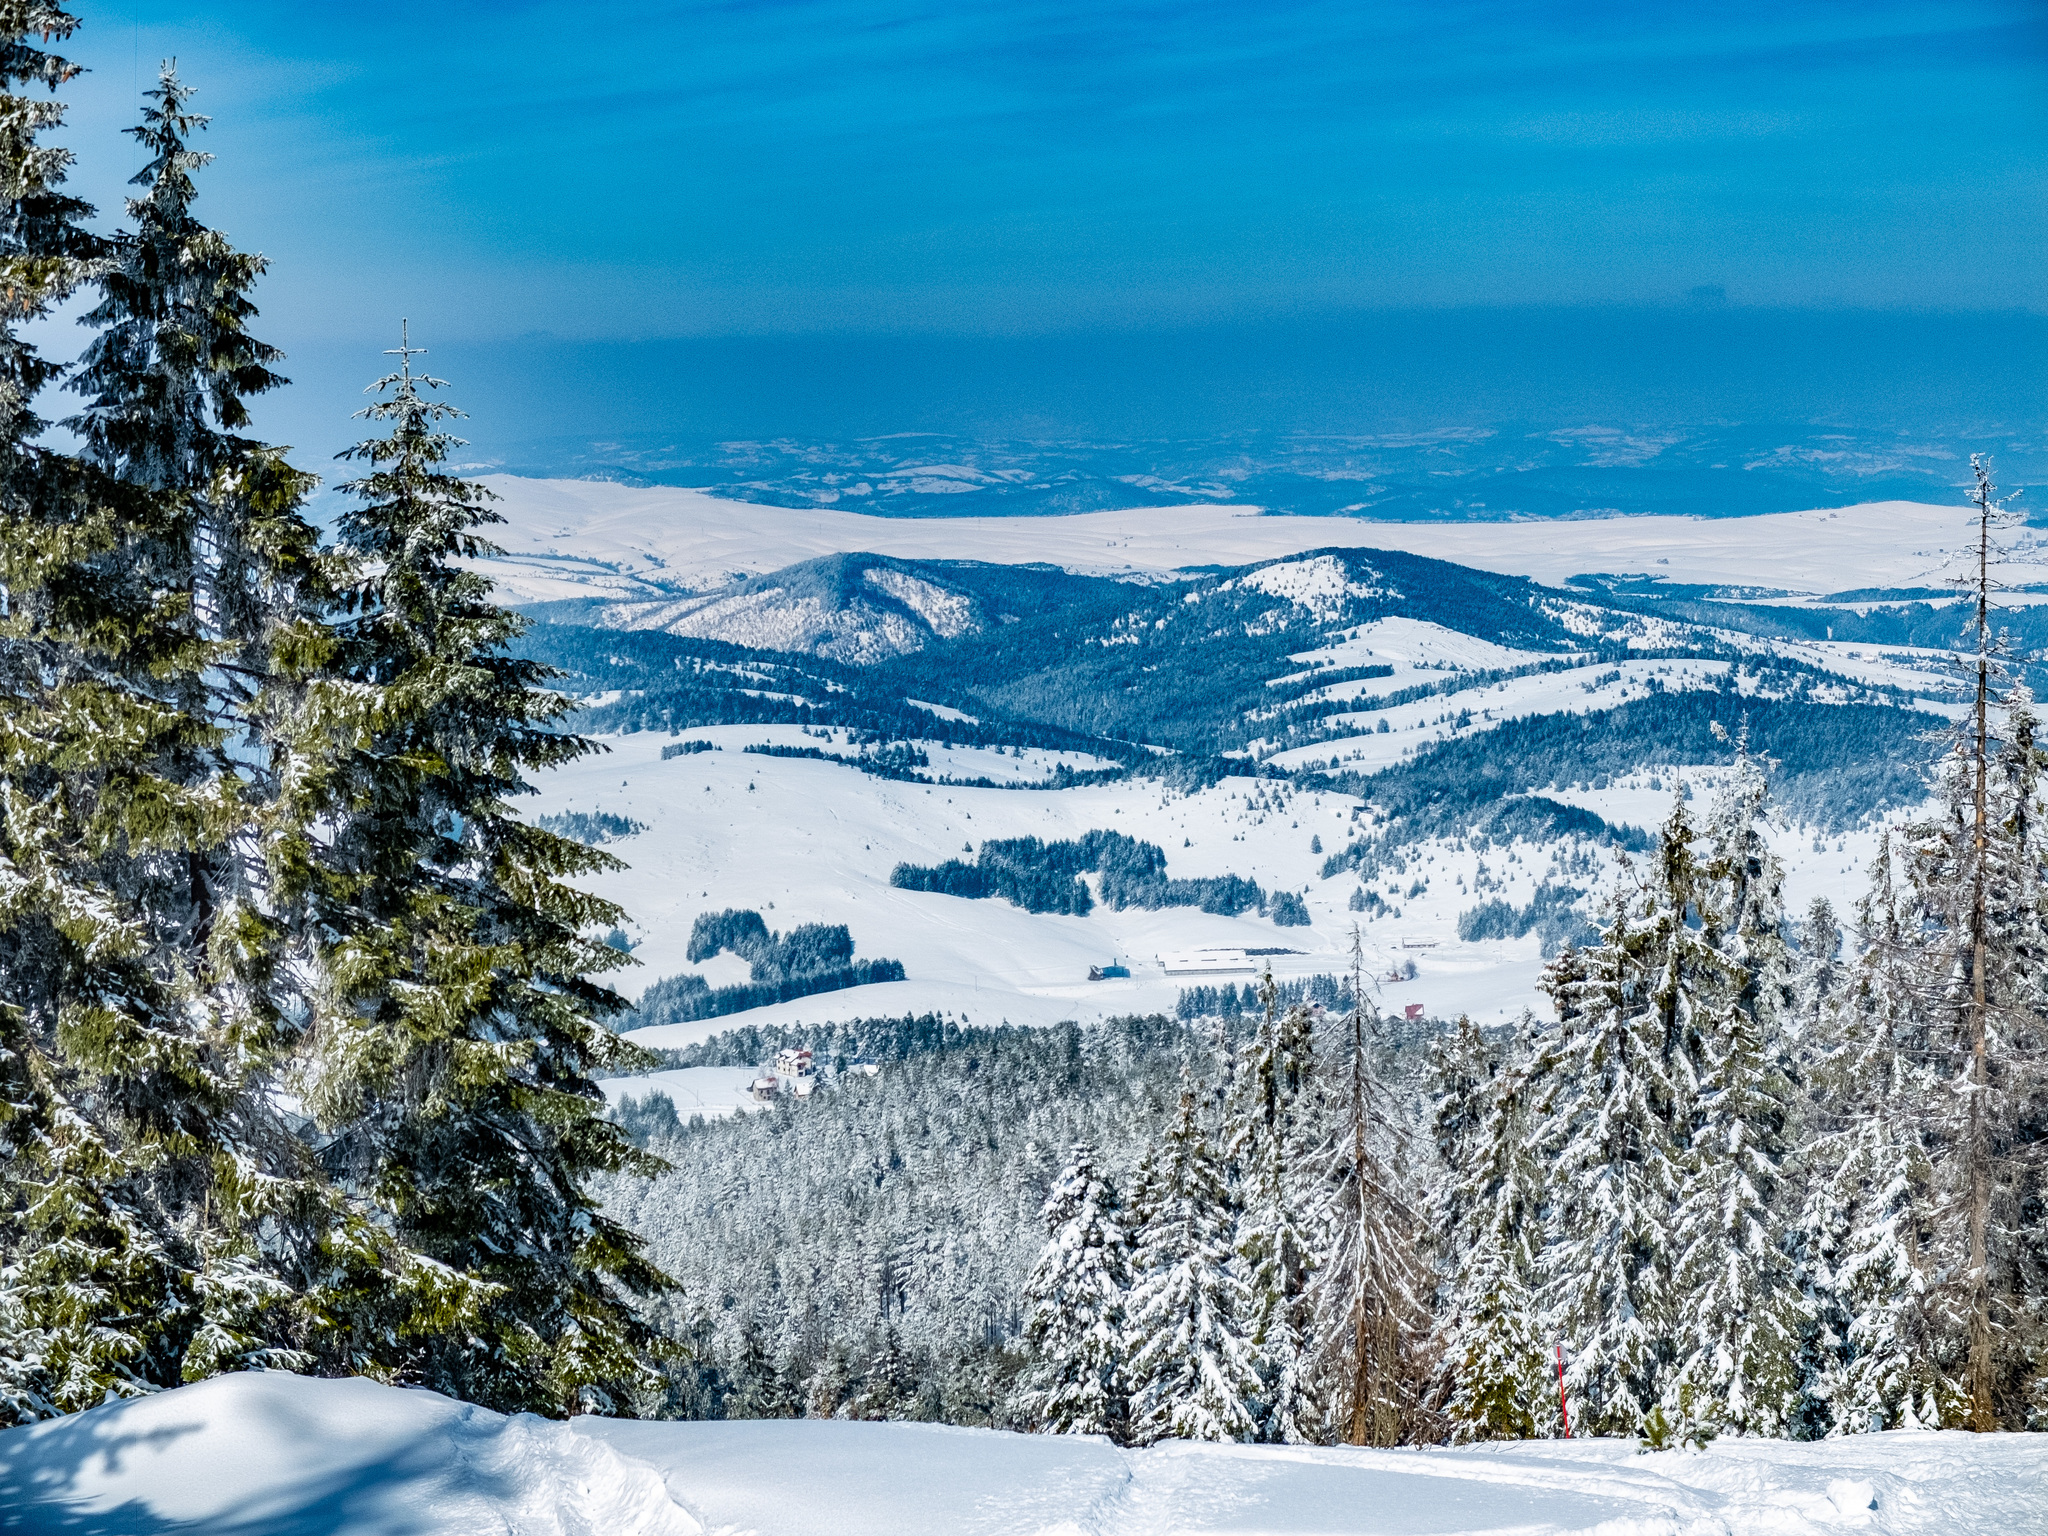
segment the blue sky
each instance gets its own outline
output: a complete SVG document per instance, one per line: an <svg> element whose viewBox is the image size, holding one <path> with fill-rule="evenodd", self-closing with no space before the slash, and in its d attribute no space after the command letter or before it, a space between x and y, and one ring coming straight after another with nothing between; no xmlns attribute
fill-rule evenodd
<svg viewBox="0 0 2048 1536"><path fill-rule="evenodd" d="M865 3L304 5L212 1L206 7L84 4L71 52L93 69L69 94L80 189L112 214L136 155L118 135L160 56L174 53L214 118L202 214L276 263L260 297L269 331L323 390L404 314L446 352L503 367L543 345L606 348L659 417L660 378L698 342L777 337L762 359L810 337L846 367L848 337L967 339L994 357L1047 355L1031 338L1069 337L1077 367L1115 353L1117 336L1209 330L1316 334L1333 315L1446 308L1869 312L1869 327L1907 311L2048 311L2048 11L2036 0L1753 4L1315 3Z"/></svg>

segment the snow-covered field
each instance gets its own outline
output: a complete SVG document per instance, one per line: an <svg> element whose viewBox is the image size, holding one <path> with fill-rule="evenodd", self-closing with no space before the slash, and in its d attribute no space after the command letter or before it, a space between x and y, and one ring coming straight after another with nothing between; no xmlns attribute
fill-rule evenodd
<svg viewBox="0 0 2048 1536"><path fill-rule="evenodd" d="M835 763L744 754L741 747L766 740L818 744L791 726L725 726L690 730L724 749L660 760L665 734L605 737L609 751L546 778L532 811L606 811L644 823L646 830L607 847L631 867L589 883L626 907L639 966L616 979L630 997L658 978L694 970L714 988L745 980L745 965L729 954L693 966L685 954L691 926L701 912L750 907L780 931L808 922L846 923L862 956L901 959L907 979L787 1002L726 1018L635 1030L634 1038L655 1046L683 1046L738 1023L785 1024L935 1011L980 1024L1040 1024L1172 1009L1189 978L1166 975L1160 957L1206 945L1294 950L1261 959L1280 978L1346 971L1351 923L1360 920L1384 1007L1495 1021L1549 1005L1536 988L1541 966L1537 938L1460 943L1457 914L1495 896L1522 905L1546 877L1597 890L1612 877L1611 860L1592 874L1556 875L1548 847L1480 852L1432 842L1410 852L1408 873L1379 887L1400 915L1368 920L1348 908L1357 877L1321 878L1324 857L1347 843L1356 799L1240 779L1187 795L1142 780L1060 790L938 788L879 779ZM1000 899L974 900L891 888L888 875L899 861L934 865L992 837L1074 838L1094 828L1110 828L1163 847L1175 878L1236 874L1302 894L1312 925L1283 929L1252 912L1229 918L1192 909L1094 911L1083 917L1027 913ZM1815 894L1851 911L1878 834L1870 828L1816 846L1812 832L1785 828L1774 839L1788 870L1788 909L1798 913ZM1599 789L1560 790L1558 796L1616 821L1654 828L1669 812L1672 780L1647 771ZM1131 978L1089 982L1088 968L1118 960L1130 965ZM1426 740L1434 728L1360 738L1366 744ZM1701 804L1716 780L1712 769L1686 771ZM1387 974L1412 959L1418 976L1395 982Z"/></svg>
<svg viewBox="0 0 2048 1536"><path fill-rule="evenodd" d="M1680 583L1719 583L1818 594L1868 587L1935 587L1960 569L1967 521L1955 509L1901 501L1725 520L1656 516L1582 520L1428 524L1260 515L1257 507L1159 507L1055 517L895 519L824 509L791 509L728 501L687 489L495 476L486 479L508 524L493 535L512 557L492 564L491 572L515 602L598 596L643 597L709 589L829 553L869 552L905 559L971 559L1004 563L1045 561L1090 574L1163 573L1198 564L1245 564L1323 547L1391 548L1554 584L1585 572L1653 574ZM2027 529L2003 578L2012 585L2048 580L2048 547Z"/></svg>
<svg viewBox="0 0 2048 1536"><path fill-rule="evenodd" d="M1558 860L1579 850L1525 847L1486 854L1432 843L1409 852L1409 870L1375 886L1384 910L1369 917L1351 911L1356 877L1322 878L1323 859L1348 843L1356 800L1237 780L1187 795L1143 781L1061 790L924 786L867 776L841 764L743 754L747 744L853 751L790 725L690 729L724 750L659 761L662 735L610 737L611 753L547 777L534 811L604 811L646 824L610 849L633 867L593 883L626 908L640 968L621 979L629 997L659 978L693 970L714 987L745 980L746 967L729 954L693 967L684 951L696 916L730 907L755 909L778 930L808 922L845 923L861 957L902 960L908 979L637 1034L650 1045L685 1045L734 1023L793 1024L931 1010L975 1023L1040 1024L1173 1008L1186 979L1166 976L1160 956L1205 945L1289 951L1261 959L1280 979L1346 969L1351 923L1360 917L1384 1006L1493 1021L1543 1009L1537 938L1464 944L1455 937L1458 913L1495 897L1521 906L1545 880L1597 892L1614 878L1611 855L1565 871ZM1170 508L1052 518L900 519L725 502L693 491L602 483L497 479L512 558L491 568L515 598L676 593L832 552L1060 563L1075 569L1163 574L1181 566L1265 560L1332 543L1401 548L1553 582L1588 569L1807 592L1931 584L1947 574L1968 522L1953 509L1899 503L1741 519L1650 518L1444 525L1260 516L1243 507ZM1116 829L1165 849L1172 877L1241 876L1303 896L1311 925L1284 929L1253 913L1227 918L1186 909L1033 916L1007 904L891 889L891 868L968 857L986 838L1074 838L1094 828ZM1726 687L1727 661L1644 659L1543 671L1332 718L1342 737L1272 753L1285 738L1258 745L1277 767L1377 771L1452 738L1532 715L1610 709L1653 691ZM1321 669L1387 663L1393 676L1336 683L1305 698L1344 704L1545 659L1412 617L1393 617L1328 634L1274 673L1295 687ZM1853 697L1856 683L1904 687L1929 711L1952 678L1940 653L1845 643L1768 641L1728 634L1730 645L1791 655L1844 679L1813 688L1815 701ZM1852 911L1877 831L1824 839L1791 827L1777 837L1793 913L1819 894ZM1019 756L923 741L931 775L1024 785L1093 760L1033 750ZM1653 828L1668 814L1672 771L1647 768L1623 782L1553 792L1614 822ZM1339 601L1355 578L1333 559L1269 566L1243 580L1284 592L1312 610ZM1089 982L1090 966L1128 964L1131 978ZM1663 644L1653 619L1630 643ZM1697 794L1714 775L1686 770Z"/></svg>
<svg viewBox="0 0 2048 1536"><path fill-rule="evenodd" d="M2048 1527L2048 1436L1897 1432L1817 1443L1719 1442L1702 1452L1640 1453L1629 1442L1542 1442L1448 1450L1291 1449L1178 1444L1127 1452L1095 1440L896 1424L793 1421L662 1423L501 1416L435 1395L372 1384L266 1374L229 1377L0 1434L0 1530L122 1536L174 1531L189 1536L968 1536L1156 1536L1202 1532L1297 1536L1594 1533L1604 1536L1788 1536L2036 1533Z"/></svg>

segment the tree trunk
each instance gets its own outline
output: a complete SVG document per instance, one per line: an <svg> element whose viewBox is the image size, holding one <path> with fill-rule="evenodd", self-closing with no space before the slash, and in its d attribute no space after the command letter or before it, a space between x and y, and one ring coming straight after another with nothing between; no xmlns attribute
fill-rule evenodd
<svg viewBox="0 0 2048 1536"><path fill-rule="evenodd" d="M1986 1100L1988 1081L1986 1052L1987 1016L1988 708L1989 683L1988 554L1992 507L1989 484L1979 468L1976 500L1980 514L1979 571L1977 585L1977 630L1978 644L1974 755L1974 855L1971 916L1972 990L1969 1018L1969 1087L1967 1101L1967 1142L1969 1281L1968 1370L1970 1385L1969 1428L1982 1432L1996 1428L1991 1389L1991 1352L1987 1232L1990 1177Z"/></svg>

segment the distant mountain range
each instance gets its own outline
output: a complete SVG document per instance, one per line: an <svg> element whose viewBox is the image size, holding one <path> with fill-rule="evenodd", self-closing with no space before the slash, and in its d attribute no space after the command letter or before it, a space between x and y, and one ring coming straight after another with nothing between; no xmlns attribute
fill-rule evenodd
<svg viewBox="0 0 2048 1536"><path fill-rule="evenodd" d="M694 442L648 436L530 444L488 467L523 476L601 479L700 488L722 498L786 507L823 507L902 517L1045 515L1196 503L1253 504L1272 511L1396 521L1469 520L1658 513L1722 517L1891 500L1951 502L1969 478L1968 454L1989 451L2008 487L2048 478L2048 444L1995 429L1924 436L1803 422L1642 428L1619 424L1549 426L1509 423L1493 427L1354 437L1260 434L1190 440L988 440L929 433L827 442L793 439Z"/></svg>

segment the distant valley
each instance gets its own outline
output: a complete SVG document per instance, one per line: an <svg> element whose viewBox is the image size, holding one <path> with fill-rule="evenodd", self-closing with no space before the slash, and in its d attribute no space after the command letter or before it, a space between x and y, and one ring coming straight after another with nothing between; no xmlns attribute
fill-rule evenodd
<svg viewBox="0 0 2048 1536"><path fill-rule="evenodd" d="M790 998L713 1021L621 1020L647 1043L680 1046L722 1027L936 1012L992 1025L1176 1009L1187 982L1167 975L1162 957L1202 946L1244 949L1283 980L1340 972L1356 922L1389 1008L1499 1020L1531 1005L1544 952L1595 922L1599 901L1681 792L1709 790L1742 737L1771 760L1793 907L1824 894L1845 911L1882 825L1922 799L1930 738L1958 708L1947 652L1959 618L1942 586L1964 531L1959 512L1911 503L1742 520L1640 519L1497 525L1432 529L1155 509L1067 518L892 522L828 512L746 509L689 491L501 479L512 555L489 568L539 621L523 645L585 703L576 724L612 748L540 785L539 810L620 817L635 830L607 846L631 867L598 883L633 915L631 995L660 980L705 994L742 978L731 957L689 958L692 925L726 909L758 912L769 928L845 927L857 962L900 962L903 978ZM1123 836L1180 889L1236 879L1250 905L1123 895L1085 868L1086 912L1024 909L1013 872L992 882L973 873L984 857L1043 859L1096 836ZM902 553L838 550L718 581L704 570L742 549L742 516L762 552L897 528L915 536ZM1360 539L1402 534L1410 548L1293 547L1302 524ZM2007 619L2031 636L2042 612L2020 593ZM1610 553L1604 572L1555 573L1594 547ZM1423 541L1488 561L1489 569L1412 552ZM962 870L908 886L898 870ZM1090 544L1114 520L1128 542Z"/></svg>

